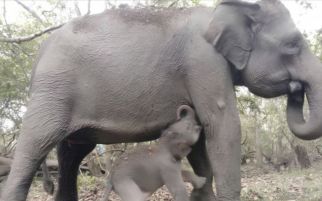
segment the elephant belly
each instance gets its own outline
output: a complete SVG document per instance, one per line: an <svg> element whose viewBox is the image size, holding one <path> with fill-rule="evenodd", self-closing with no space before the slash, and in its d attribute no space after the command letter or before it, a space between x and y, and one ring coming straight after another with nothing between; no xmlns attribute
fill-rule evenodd
<svg viewBox="0 0 322 201"><path fill-rule="evenodd" d="M139 122L116 122L104 120L105 121L83 121L82 124L80 120L76 125L75 123L70 127L71 131L70 130L71 135L67 139L72 143L84 143L107 144L121 143L132 142L139 142L152 140L157 139L160 135L162 130L171 122L175 121L175 114L173 118L167 118L154 122L147 122L143 123L138 121Z"/></svg>
<svg viewBox="0 0 322 201"><path fill-rule="evenodd" d="M158 76L143 73L139 76L133 75L127 82L120 82L125 79L127 75L121 74L114 76L106 73L104 79L100 74L88 75L81 81L74 99L73 113L70 128L73 132L86 128L87 131L81 131L83 140L107 144L112 143L144 141L157 138L160 134L160 130L165 128L168 124L174 122L176 118L176 111L179 106L183 104L191 104L189 96L186 90L183 86L183 81L176 81L170 77L160 76L160 72Z"/></svg>
<svg viewBox="0 0 322 201"><path fill-rule="evenodd" d="M99 101L93 102L89 102L81 107L75 107L74 112L70 126L70 133L73 133L72 138L87 142L106 144L128 142L135 142L146 141L158 138L162 129L165 129L167 125L174 122L176 119L176 111L179 106L183 104L189 104L188 100L180 97L180 93L178 93L170 99L169 96L160 95L159 98L153 98L150 96L144 96L135 100L129 101L130 97L122 99L107 96ZM94 114L91 110L95 110Z"/></svg>

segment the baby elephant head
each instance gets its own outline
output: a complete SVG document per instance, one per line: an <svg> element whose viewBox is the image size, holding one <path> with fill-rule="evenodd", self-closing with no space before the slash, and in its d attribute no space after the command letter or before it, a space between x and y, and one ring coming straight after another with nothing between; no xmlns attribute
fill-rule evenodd
<svg viewBox="0 0 322 201"><path fill-rule="evenodd" d="M169 148L174 157L179 160L183 158L189 154L191 150L191 146L192 146L198 141L201 129L197 122L194 110L190 106L186 105L181 105L177 110L177 121L168 127L163 133L162 137Z"/></svg>
<svg viewBox="0 0 322 201"><path fill-rule="evenodd" d="M173 123L174 130L176 130L178 134L183 134L183 136L179 138L185 139L186 141L190 146L196 143L199 138L200 132L202 127L198 125L195 114L194 110L189 106L187 105L181 105L177 110L177 121L174 125Z"/></svg>

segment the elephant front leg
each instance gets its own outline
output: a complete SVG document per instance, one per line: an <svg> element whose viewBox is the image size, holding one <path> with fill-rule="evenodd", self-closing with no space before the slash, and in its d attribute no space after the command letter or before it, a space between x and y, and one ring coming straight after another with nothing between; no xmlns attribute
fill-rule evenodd
<svg viewBox="0 0 322 201"><path fill-rule="evenodd" d="M240 199L241 184L240 167L241 156L240 133L240 125L238 116L232 116L233 112L229 111L228 113L224 114L223 113L223 117L214 118L209 121L209 124L205 125L205 131L207 144L206 148L208 153L215 178L217 197L217 201L239 201ZM214 122L221 122L218 124Z"/></svg>
<svg viewBox="0 0 322 201"><path fill-rule="evenodd" d="M191 153L188 158L195 171L198 175L207 177L207 184L201 189L194 189L192 193L191 200L196 201L206 201L215 200L212 192L212 175L214 175L217 195L217 201L239 201L240 199L241 184L240 167L241 150L240 139L240 125L238 115L233 111L229 110L223 113L210 113L206 111L202 112L199 116L204 129L205 140L201 138L199 143L205 142L205 153L203 153L203 146L199 144L196 150ZM199 160L197 154L197 153L199 153Z"/></svg>
<svg viewBox="0 0 322 201"><path fill-rule="evenodd" d="M230 69L224 58L214 52L212 48L205 44L201 46L202 42L201 40L199 46L194 46L193 57L192 63L188 66L186 76L186 81L190 96L198 117L204 129L206 145L206 150L211 166L213 174L215 178L217 200L222 201L240 201L241 182L240 173L240 122L236 105L235 94ZM208 48L209 51L204 51Z"/></svg>

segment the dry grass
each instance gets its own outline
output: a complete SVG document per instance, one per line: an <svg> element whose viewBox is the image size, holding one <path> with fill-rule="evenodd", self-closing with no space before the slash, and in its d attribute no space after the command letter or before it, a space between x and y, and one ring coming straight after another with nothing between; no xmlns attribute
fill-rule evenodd
<svg viewBox="0 0 322 201"><path fill-rule="evenodd" d="M242 169L243 174L242 185L242 201L252 201L256 200L265 201L322 201L322 162L314 163L312 168L305 170L298 170L286 171L279 173L270 171L267 174L251 165L245 166ZM87 176L79 176L79 187L80 201L97 201L102 195L104 179L102 178L98 178ZM28 201L51 201L53 200L52 196L47 195L42 189L41 181L35 181L32 186ZM173 200L165 187L157 191L149 200L152 201L158 201L162 200L167 201ZM119 197L113 193L110 196L110 201L120 201ZM186 187L190 190L190 185Z"/></svg>

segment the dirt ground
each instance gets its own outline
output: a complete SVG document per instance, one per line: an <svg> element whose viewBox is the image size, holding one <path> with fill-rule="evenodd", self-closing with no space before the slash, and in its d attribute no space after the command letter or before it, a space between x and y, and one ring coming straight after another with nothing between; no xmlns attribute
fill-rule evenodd
<svg viewBox="0 0 322 201"><path fill-rule="evenodd" d="M98 201L103 195L103 190L104 186L102 178L96 178L88 176L81 176L79 184L79 201ZM30 193L29 194L27 201L53 201L53 196L47 195L43 190L41 181L38 181L34 182ZM173 201L173 200L167 189L164 187L162 187L149 198L149 201ZM109 197L109 201L121 201L121 200L118 195L117 195L113 192L112 192ZM187 189L189 192L192 187L188 184L187 185Z"/></svg>
<svg viewBox="0 0 322 201"><path fill-rule="evenodd" d="M313 164L312 168L305 170L298 169L294 170L287 170L280 172L269 171L256 168L256 166L252 165L242 166L242 201L252 201L256 200L265 201L322 201L322 161ZM102 196L104 184L104 178L97 178L89 176L79 176L79 201L96 201ZM53 201L52 197L43 192L41 181L36 180L33 184L27 201ZM173 199L165 187L164 187L153 194L149 201L172 201ZM119 197L112 192L109 199L111 201L120 201ZM190 185L187 185L187 190L191 189Z"/></svg>

